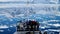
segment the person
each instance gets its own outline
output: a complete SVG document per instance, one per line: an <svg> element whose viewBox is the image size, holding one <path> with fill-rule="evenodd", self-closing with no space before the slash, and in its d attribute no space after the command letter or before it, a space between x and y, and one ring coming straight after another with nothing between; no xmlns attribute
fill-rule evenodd
<svg viewBox="0 0 60 34"><path fill-rule="evenodd" d="M27 27L26 29L31 31L35 30L33 31L39 31L39 23L37 21L33 21L29 20L27 23L26 21Z"/></svg>
<svg viewBox="0 0 60 34"><path fill-rule="evenodd" d="M24 29L23 30L23 25L22 21L19 21L17 24L17 31L23 31Z"/></svg>

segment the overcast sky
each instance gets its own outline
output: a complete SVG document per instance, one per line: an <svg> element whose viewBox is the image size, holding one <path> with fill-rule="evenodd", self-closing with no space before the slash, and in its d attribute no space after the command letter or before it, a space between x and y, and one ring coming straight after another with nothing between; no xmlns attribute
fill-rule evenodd
<svg viewBox="0 0 60 34"><path fill-rule="evenodd" d="M34 1L32 0L0 0L0 2L4 2L13 1L22 1L26 2L27 1Z"/></svg>

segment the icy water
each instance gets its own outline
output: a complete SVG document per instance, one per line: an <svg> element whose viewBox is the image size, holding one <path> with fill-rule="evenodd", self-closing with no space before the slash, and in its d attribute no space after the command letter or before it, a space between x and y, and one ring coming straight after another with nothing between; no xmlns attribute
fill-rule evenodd
<svg viewBox="0 0 60 34"><path fill-rule="evenodd" d="M12 28L6 28L0 29L0 34L14 34L16 30L16 28L14 27L10 27Z"/></svg>
<svg viewBox="0 0 60 34"><path fill-rule="evenodd" d="M60 24L60 21L59 21L60 18L59 18L59 16L55 16L55 18L53 18L53 20L51 20L51 18L46 18L47 16L45 16L43 15L43 16L40 15L41 17L43 17L43 20L42 19L36 18L36 19L33 19L37 21L40 23L40 31L48 31L49 32L49 31L53 31L53 32L60 32L60 25L59 24ZM5 25L5 24L8 24L3 22L3 24L1 23L2 26L0 26L0 32L1 34L14 34L16 32L16 25L15 22L19 21L19 20L21 20L21 18L12 18L13 21L10 21L11 19L8 20L8 18L6 18L7 19L7 22L9 22L10 21L10 23L8 23L11 26ZM45 18L47 21L44 20ZM38 16L38 15L35 15L35 16ZM33 16L30 16L29 18ZM4 26L3 26L4 23ZM3 18L5 18L3 17ZM24 20L24 18L23 19ZM11 23L13 23L11 24ZM33 15L34 16L34 15ZM51 16L51 15L50 15ZM43 16L44 16L44 17ZM49 16L48 16L49 17ZM56 19L55 19L56 18ZM1 21L2 22L2 21Z"/></svg>

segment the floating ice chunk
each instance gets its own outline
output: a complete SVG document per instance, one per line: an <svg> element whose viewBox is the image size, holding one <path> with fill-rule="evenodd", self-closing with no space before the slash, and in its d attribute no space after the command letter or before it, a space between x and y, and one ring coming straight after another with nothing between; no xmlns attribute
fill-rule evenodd
<svg viewBox="0 0 60 34"><path fill-rule="evenodd" d="M60 21L60 20L48 20L48 22L56 22Z"/></svg>
<svg viewBox="0 0 60 34"><path fill-rule="evenodd" d="M4 32L4 30L0 30L0 32Z"/></svg>
<svg viewBox="0 0 60 34"><path fill-rule="evenodd" d="M60 24L53 24L53 26L60 27Z"/></svg>
<svg viewBox="0 0 60 34"><path fill-rule="evenodd" d="M46 28L44 27L40 27L44 29Z"/></svg>
<svg viewBox="0 0 60 34"><path fill-rule="evenodd" d="M43 21L43 23L54 22L59 22L60 20L50 20L46 21Z"/></svg>
<svg viewBox="0 0 60 34"><path fill-rule="evenodd" d="M48 25L58 27L60 27L60 24L46 24Z"/></svg>
<svg viewBox="0 0 60 34"><path fill-rule="evenodd" d="M9 27L14 27L12 25Z"/></svg>
<svg viewBox="0 0 60 34"><path fill-rule="evenodd" d="M10 28L6 25L2 25L1 24L0 29L3 28Z"/></svg>
<svg viewBox="0 0 60 34"><path fill-rule="evenodd" d="M52 31L60 32L60 30L50 29L47 30Z"/></svg>
<svg viewBox="0 0 60 34"><path fill-rule="evenodd" d="M47 27L43 27L39 26L39 28L44 29Z"/></svg>

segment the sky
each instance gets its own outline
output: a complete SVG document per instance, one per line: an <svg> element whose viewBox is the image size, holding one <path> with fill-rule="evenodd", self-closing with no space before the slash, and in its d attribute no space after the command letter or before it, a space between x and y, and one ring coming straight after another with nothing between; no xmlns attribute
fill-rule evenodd
<svg viewBox="0 0 60 34"><path fill-rule="evenodd" d="M11 2L18 1L25 1L23 2L30 1L34 1L32 0L0 0L0 2L4 2L13 1Z"/></svg>

